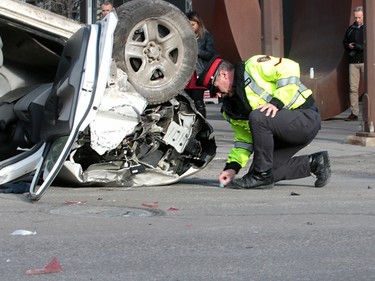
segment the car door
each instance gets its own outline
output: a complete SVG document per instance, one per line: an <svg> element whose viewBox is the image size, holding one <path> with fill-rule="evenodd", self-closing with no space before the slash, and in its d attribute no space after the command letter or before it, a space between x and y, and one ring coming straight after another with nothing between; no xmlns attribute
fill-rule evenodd
<svg viewBox="0 0 375 281"><path fill-rule="evenodd" d="M44 148L34 176L30 186L29 196L30 200L39 200L51 184L59 172L75 141L79 132L84 129L95 115L96 109L104 92L109 75L112 54L113 34L118 20L116 13L112 12L102 20L92 25L80 29L68 40L60 60L55 81L44 108L44 119L41 130L41 138L44 143Z"/></svg>

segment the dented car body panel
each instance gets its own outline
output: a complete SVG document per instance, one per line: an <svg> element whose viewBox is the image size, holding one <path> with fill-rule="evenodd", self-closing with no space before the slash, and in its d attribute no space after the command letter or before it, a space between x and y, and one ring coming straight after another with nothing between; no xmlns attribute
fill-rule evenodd
<svg viewBox="0 0 375 281"><path fill-rule="evenodd" d="M127 75L112 58L115 28L119 24L117 14L113 12L97 23L85 27L67 20L65 25L59 16L32 6L28 12L12 17L9 5L5 8L2 1L0 8L0 36L3 42L2 54L5 61L0 67L0 83L3 87L0 96L0 140L2 147L0 151L0 185L29 182L29 199L38 200L55 180L71 186L124 186L131 187L161 185L174 183L203 169L215 157L216 147L212 127L196 110L192 101L181 89L171 98L160 97L160 102L154 97L151 103L138 91ZM41 23L23 24L36 11L41 12ZM21 59L23 49L29 49L40 61ZM64 28L44 27L45 19L56 17L56 24ZM17 42L27 42L27 46L21 48L17 49ZM23 4L16 1L6 0L16 5ZM10 31L15 35L16 40L11 40ZM190 77L189 68L182 66ZM158 0L153 0L156 4L165 5ZM162 6L166 10L174 7Z"/></svg>

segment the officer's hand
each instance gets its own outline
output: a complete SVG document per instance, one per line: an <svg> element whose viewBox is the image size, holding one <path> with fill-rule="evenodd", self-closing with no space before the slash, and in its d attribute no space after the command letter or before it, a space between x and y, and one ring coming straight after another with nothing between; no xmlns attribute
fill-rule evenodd
<svg viewBox="0 0 375 281"><path fill-rule="evenodd" d="M229 170L222 171L220 174L218 179L219 179L220 184L224 185L225 186L229 184L230 182L234 177L236 173L236 171L232 169L227 169Z"/></svg>
<svg viewBox="0 0 375 281"><path fill-rule="evenodd" d="M272 104L268 103L268 104L261 105L257 108L259 108L261 112L266 112L265 116L270 116L270 114L272 118L275 117L276 114L278 110L278 108Z"/></svg>

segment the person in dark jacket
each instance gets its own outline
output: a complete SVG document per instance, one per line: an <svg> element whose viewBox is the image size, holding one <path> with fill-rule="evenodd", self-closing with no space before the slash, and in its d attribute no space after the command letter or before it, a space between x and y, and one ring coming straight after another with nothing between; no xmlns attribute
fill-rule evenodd
<svg viewBox="0 0 375 281"><path fill-rule="evenodd" d="M350 25L345 34L343 41L343 45L345 49L349 59L349 75L350 97L350 104L351 114L344 121L354 121L358 120L359 109L358 102L359 97L358 96L359 87L361 76L364 72L364 39L363 32L364 28L363 21L363 6L359 6L354 9L354 14L355 22L351 25Z"/></svg>
<svg viewBox="0 0 375 281"><path fill-rule="evenodd" d="M197 110L206 118L206 110L204 102L204 93L206 88L196 85L197 76L201 74L211 59L215 54L214 40L210 32L206 29L202 20L198 14L194 11L187 14L189 20L196 35L198 48L198 56L195 71L189 83L185 89L187 93L193 100Z"/></svg>

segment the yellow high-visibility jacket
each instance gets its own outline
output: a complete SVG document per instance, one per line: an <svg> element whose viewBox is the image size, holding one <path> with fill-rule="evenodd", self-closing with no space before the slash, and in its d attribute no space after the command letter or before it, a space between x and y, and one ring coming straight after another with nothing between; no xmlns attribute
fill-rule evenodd
<svg viewBox="0 0 375 281"><path fill-rule="evenodd" d="M234 147L230 150L224 170L232 168L238 172L241 168L245 167L252 153L252 137L249 124L248 115L252 110L256 110L262 104L270 103L274 105L279 109L286 109L291 110L301 107L306 101L306 99L312 95L312 91L304 86L300 80L300 68L298 63L289 59L262 55L258 55L252 57L244 63L235 66L235 85L236 93L234 98L228 98L224 99L222 109L223 116L231 125L235 135L234 140Z"/></svg>

